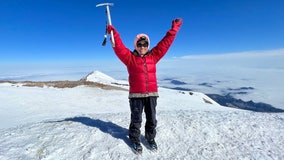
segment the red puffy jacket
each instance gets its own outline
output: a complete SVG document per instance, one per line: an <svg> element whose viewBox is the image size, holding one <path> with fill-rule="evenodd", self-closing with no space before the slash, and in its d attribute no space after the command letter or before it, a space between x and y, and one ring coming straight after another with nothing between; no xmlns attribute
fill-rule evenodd
<svg viewBox="0 0 284 160"><path fill-rule="evenodd" d="M166 34L164 38L144 56L142 57L135 51L130 51L130 49L126 48L122 41L118 32L111 26L113 31L115 44L114 51L118 57L127 67L129 75L130 94L129 95L130 98L139 97L158 96L157 82L156 73L156 65L160 59L164 56L174 40L178 29L170 29Z"/></svg>

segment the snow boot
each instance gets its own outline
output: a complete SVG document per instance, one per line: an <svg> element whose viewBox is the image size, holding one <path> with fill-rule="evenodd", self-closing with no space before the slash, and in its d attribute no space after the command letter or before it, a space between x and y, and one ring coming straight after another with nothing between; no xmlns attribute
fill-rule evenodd
<svg viewBox="0 0 284 160"><path fill-rule="evenodd" d="M132 143L132 149L135 154L141 155L142 153L143 148L142 147L140 143L139 142L136 142Z"/></svg>
<svg viewBox="0 0 284 160"><path fill-rule="evenodd" d="M149 147L150 150L153 151L157 151L158 148L156 143L154 139L150 139L152 140L147 140Z"/></svg>

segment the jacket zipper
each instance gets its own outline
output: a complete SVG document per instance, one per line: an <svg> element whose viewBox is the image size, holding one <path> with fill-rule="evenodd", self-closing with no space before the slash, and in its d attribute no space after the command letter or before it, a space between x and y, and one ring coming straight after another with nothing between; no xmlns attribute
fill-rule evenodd
<svg viewBox="0 0 284 160"><path fill-rule="evenodd" d="M147 66L146 62L146 58L144 57L142 57L143 61L144 65L143 63L144 67L144 72L146 84L146 94L148 94L149 90L149 89L148 86L149 88L148 83L149 82L148 75Z"/></svg>

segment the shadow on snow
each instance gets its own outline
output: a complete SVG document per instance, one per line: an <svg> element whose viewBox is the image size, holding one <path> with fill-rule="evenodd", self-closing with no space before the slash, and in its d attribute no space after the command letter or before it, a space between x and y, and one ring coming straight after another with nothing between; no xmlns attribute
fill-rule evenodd
<svg viewBox="0 0 284 160"><path fill-rule="evenodd" d="M67 118L63 120L54 122L63 122L68 121L77 122L85 125L88 126L97 128L104 133L108 134L117 139L121 139L122 140L130 147L130 142L128 136L128 129L122 127L114 123L110 122L103 121L99 119L92 119L88 117L75 117L71 118Z"/></svg>

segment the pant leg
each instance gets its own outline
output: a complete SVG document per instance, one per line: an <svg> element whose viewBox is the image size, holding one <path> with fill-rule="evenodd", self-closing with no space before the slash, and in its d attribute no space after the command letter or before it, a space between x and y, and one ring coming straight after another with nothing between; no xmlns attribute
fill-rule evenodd
<svg viewBox="0 0 284 160"><path fill-rule="evenodd" d="M129 101L130 105L131 115L131 120L129 128L129 137L131 142L140 142L140 137L141 131L140 131L142 120L142 115L144 103L143 104L144 100L143 98L131 98Z"/></svg>
<svg viewBox="0 0 284 160"><path fill-rule="evenodd" d="M148 140L154 139L156 135L156 128L157 124L156 115L157 97L148 97L146 101L144 110L146 115L146 119L145 132L145 138Z"/></svg>

